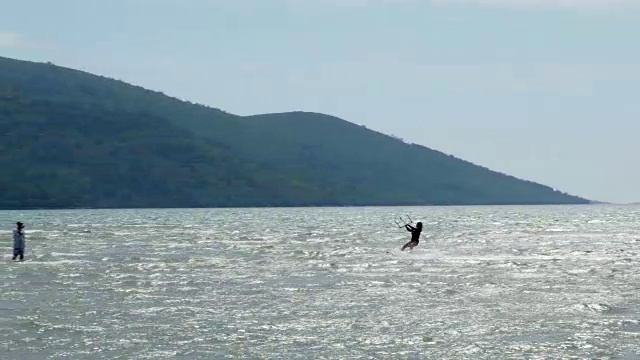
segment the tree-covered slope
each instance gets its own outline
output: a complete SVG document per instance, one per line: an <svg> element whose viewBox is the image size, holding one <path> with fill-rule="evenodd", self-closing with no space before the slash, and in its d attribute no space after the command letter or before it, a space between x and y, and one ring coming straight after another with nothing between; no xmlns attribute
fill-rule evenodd
<svg viewBox="0 0 640 360"><path fill-rule="evenodd" d="M151 115L104 111L88 112L72 105L53 104L43 101L12 101L0 100L0 165L4 170L0 175L0 208L45 207L193 207L201 206L258 205L271 204L273 195L277 194L280 202L293 201L294 189L280 195L279 185L286 187L287 178L266 167L240 160L227 148L196 138L186 131L174 127L165 120Z"/></svg>
<svg viewBox="0 0 640 360"><path fill-rule="evenodd" d="M260 206L438 204L541 204L584 203L588 200L561 193L547 187L494 172L419 145L410 144L331 116L298 112L241 117L218 110L176 99L119 81L53 65L0 58L0 165L4 170L0 175L0 208L69 207L159 207Z"/></svg>
<svg viewBox="0 0 640 360"><path fill-rule="evenodd" d="M287 164L293 171L307 175L306 179L323 178L325 186L356 204L362 197L386 204L390 197L404 204L534 204L581 203L585 200L558 192L549 187L522 180L481 167L420 145L407 144L402 141L331 116L321 114L294 112L290 113L261 115L245 118L241 120L256 138L261 137L278 140L274 142L256 142L248 151L258 154L267 164Z"/></svg>

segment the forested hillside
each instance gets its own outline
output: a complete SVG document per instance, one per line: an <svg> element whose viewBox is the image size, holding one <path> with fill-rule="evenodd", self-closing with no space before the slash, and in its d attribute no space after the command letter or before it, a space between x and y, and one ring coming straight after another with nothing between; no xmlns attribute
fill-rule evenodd
<svg viewBox="0 0 640 360"><path fill-rule="evenodd" d="M328 115L297 112L241 117L215 109L179 100L119 81L53 65L0 58L0 167L0 208L143 207L304 206L348 205L533 204L589 203L584 199L559 192L548 187L497 173L420 145L411 144Z"/></svg>

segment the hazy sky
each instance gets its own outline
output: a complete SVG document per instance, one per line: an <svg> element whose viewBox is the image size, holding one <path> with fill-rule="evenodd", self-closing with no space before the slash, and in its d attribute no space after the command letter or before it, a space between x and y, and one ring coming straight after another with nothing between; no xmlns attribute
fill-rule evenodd
<svg viewBox="0 0 640 360"><path fill-rule="evenodd" d="M298 110L328 113L367 127L449 153L489 168L548 185L570 193L601 201L622 202L640 201L640 65L640 0L195 0L0 0L0 55L35 61L47 61L115 78L241 115Z"/></svg>

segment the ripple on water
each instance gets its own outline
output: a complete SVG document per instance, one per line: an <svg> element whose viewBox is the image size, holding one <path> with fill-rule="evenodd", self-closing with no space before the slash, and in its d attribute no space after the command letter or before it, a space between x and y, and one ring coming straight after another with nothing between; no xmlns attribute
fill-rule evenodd
<svg viewBox="0 0 640 360"><path fill-rule="evenodd" d="M636 293L640 285L640 268L635 239L640 227L640 209L605 207L509 207L431 208L385 208L291 209L38 211L25 213L25 222L32 224L30 261L15 265L5 253L5 266L0 268L0 332L8 358L24 359L51 358L349 358L612 358L640 353L640 301ZM412 253L398 250L408 239L389 223L399 212L429 223L424 241ZM14 214L0 211L0 218L10 221Z"/></svg>

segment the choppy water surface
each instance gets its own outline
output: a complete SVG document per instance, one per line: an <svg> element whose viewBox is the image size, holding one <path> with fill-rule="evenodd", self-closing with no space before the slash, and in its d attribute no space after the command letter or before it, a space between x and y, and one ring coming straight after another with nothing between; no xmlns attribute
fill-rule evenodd
<svg viewBox="0 0 640 360"><path fill-rule="evenodd" d="M0 265L0 359L158 359L162 358L335 359L524 359L595 358L640 359L640 207L590 206L560 207L455 207L190 210L97 210L0 212L3 259ZM425 224L423 240L412 253L398 251L410 235L393 224L394 217L407 214ZM10 260L10 232L16 220L26 222L28 262L15 263Z"/></svg>

